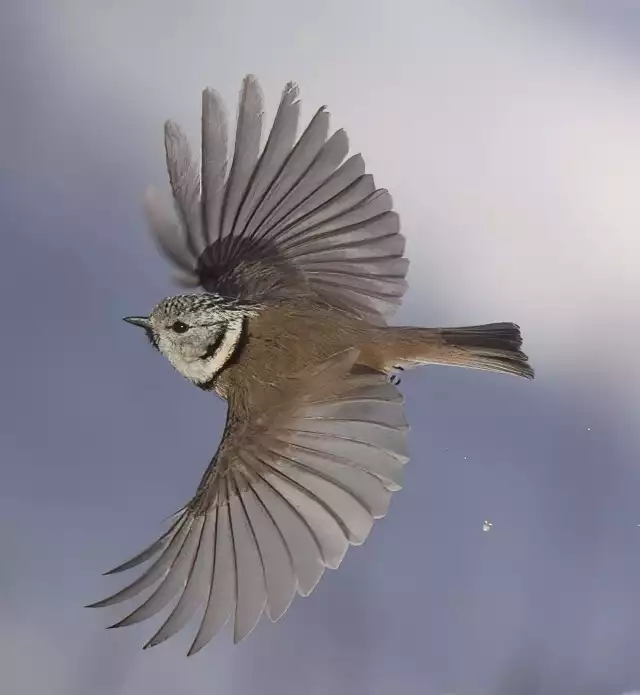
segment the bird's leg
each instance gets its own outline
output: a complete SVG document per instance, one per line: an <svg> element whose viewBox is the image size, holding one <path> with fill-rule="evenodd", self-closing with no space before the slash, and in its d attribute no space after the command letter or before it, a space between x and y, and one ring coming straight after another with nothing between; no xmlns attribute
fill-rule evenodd
<svg viewBox="0 0 640 695"><path fill-rule="evenodd" d="M400 375L396 374L391 374L389 378L391 383L396 386L400 385L401 381ZM394 365L393 369L399 371L404 371L404 367L400 365Z"/></svg>

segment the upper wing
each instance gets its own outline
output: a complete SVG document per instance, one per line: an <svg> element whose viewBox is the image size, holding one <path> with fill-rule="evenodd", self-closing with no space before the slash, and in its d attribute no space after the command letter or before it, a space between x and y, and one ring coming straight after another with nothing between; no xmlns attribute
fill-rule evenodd
<svg viewBox="0 0 640 695"><path fill-rule="evenodd" d="M179 595L175 608L146 646L156 645L183 628L200 607L205 610L189 654L199 651L234 615L234 641L242 640L256 625L263 611L274 621L283 615L296 593L309 595L326 567L337 569L349 544L358 545L365 541L374 520L386 514L392 490L400 489L403 464L407 461L405 446L406 423L400 394L382 373L351 370L358 352L353 349L337 354L313 372L293 379L266 417L243 424L230 405L227 428L219 449L203 478L195 496L178 514L171 528L146 550L111 572L117 573L152 560L145 572L129 586L93 606L105 606L125 601L157 583L157 587L139 607L113 627L134 624L154 615Z"/></svg>
<svg viewBox="0 0 640 695"><path fill-rule="evenodd" d="M329 113L322 107L296 143L299 112L298 88L291 83L286 86L265 148L260 152L263 112L262 94L255 78L247 76L241 90L233 160L227 177L227 121L219 94L209 88L202 93L202 166L193 160L185 136L177 125L167 121L165 128L166 155L175 211L165 207L152 189L146 195L146 208L151 228L161 250L178 269L177 282L229 296L256 296L305 290L336 307L377 322L395 310L405 292L408 261L403 256L405 245L388 191L377 189L359 154L346 159L349 139L342 129L328 137Z"/></svg>

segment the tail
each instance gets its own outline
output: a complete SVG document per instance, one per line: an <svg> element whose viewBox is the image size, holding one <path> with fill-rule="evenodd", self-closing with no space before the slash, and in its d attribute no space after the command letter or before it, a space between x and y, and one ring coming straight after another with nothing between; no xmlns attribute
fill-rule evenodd
<svg viewBox="0 0 640 695"><path fill-rule="evenodd" d="M432 329L405 327L394 329L393 349L385 350L386 356L397 365L437 364L452 365L512 374L530 379L534 378L534 369L529 365L527 355L520 350L522 339L519 327L511 322L454 328L440 328ZM395 353L392 358L389 352Z"/></svg>

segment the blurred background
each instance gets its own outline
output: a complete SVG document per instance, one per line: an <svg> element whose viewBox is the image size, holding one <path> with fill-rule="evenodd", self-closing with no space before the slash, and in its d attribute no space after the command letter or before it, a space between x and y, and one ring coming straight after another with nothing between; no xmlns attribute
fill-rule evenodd
<svg viewBox="0 0 640 695"><path fill-rule="evenodd" d="M640 7L634 1L343 0L182 0L24 0L4 4L0 32L0 208L2 213L0 373L0 683L5 695L199 695L203 693L306 695L617 695L640 687L640 434L639 306L640 144ZM339 572L328 572L309 599L297 599L279 624L262 621L249 640L233 648L229 629L197 657L185 658L192 630L150 651L140 649L154 625L105 632L115 616L81 607L119 588L119 582L99 575L154 540L164 518L189 498L222 433L223 405L190 386L120 317L145 312L172 290L165 265L148 238L139 201L147 183L166 188L162 126L168 116L183 123L197 145L200 90L208 84L221 91L233 115L241 79L249 71L260 76L271 121L285 81L300 83L305 121L323 103L330 107L335 128L344 127L380 186L391 189L408 241L410 292L395 322L442 326L508 320L520 323L538 378L531 383L505 376L435 367L412 372L402 380L412 432L405 486L363 547L350 550Z"/></svg>

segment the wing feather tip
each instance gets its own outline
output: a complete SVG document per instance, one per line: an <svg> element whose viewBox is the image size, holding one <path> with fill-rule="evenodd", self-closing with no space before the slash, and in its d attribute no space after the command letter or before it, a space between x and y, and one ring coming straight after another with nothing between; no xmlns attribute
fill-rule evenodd
<svg viewBox="0 0 640 695"><path fill-rule="evenodd" d="M102 576L111 576L120 573L130 568L128 566L130 561L121 564L116 567L102 573Z"/></svg>
<svg viewBox="0 0 640 695"><path fill-rule="evenodd" d="M167 119L164 123L164 127L165 139L169 141L173 142L185 136L179 124L171 119Z"/></svg>
<svg viewBox="0 0 640 695"><path fill-rule="evenodd" d="M251 629L238 631L234 625L233 642L235 646L247 638L257 627L258 621L250 628Z"/></svg>
<svg viewBox="0 0 640 695"><path fill-rule="evenodd" d="M210 643L215 635L210 636L207 639L201 640L201 635L199 631L187 651L187 657L193 656L200 652L202 649Z"/></svg>
<svg viewBox="0 0 640 695"><path fill-rule="evenodd" d="M293 600L295 593L295 588L290 599L285 607L275 612L272 612L267 605L264 612L268 619L273 623L275 623L279 621L289 609Z"/></svg>

